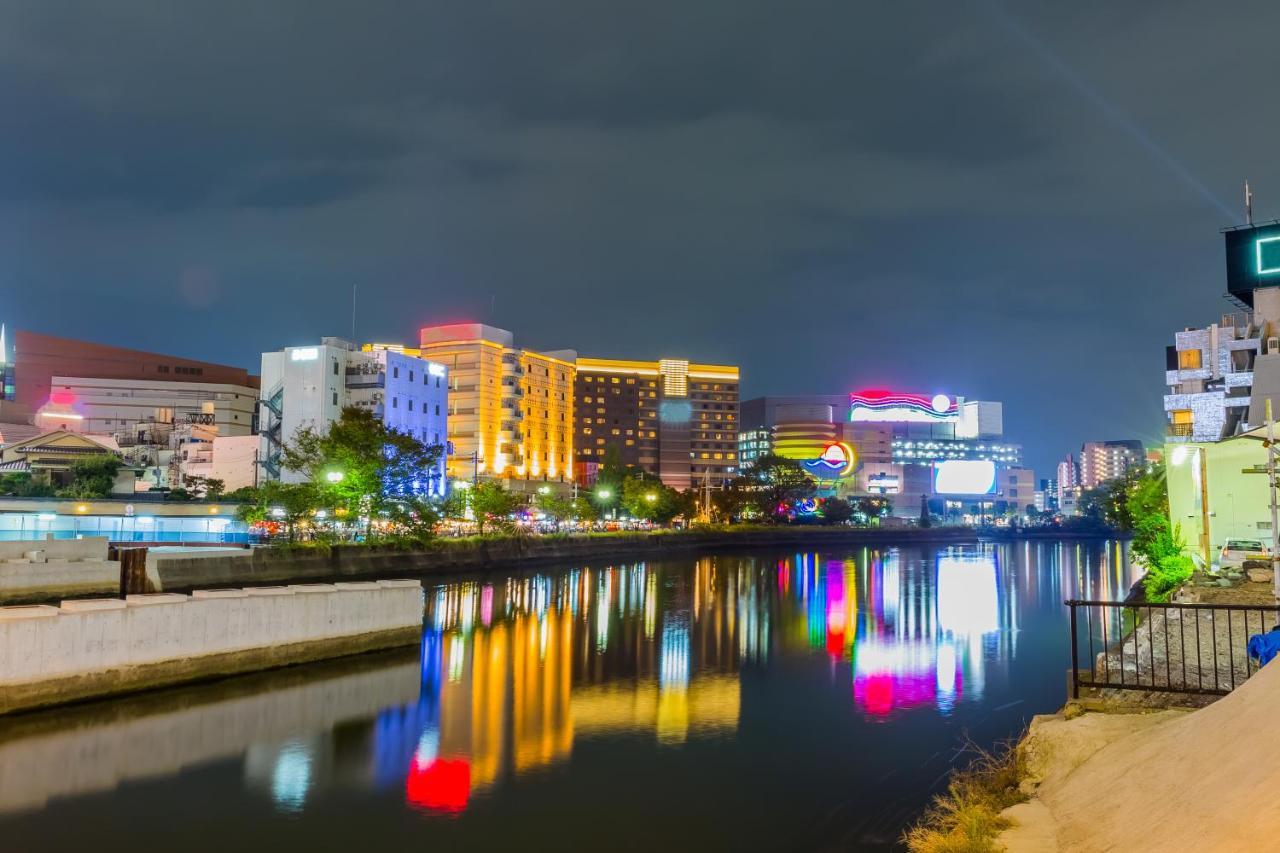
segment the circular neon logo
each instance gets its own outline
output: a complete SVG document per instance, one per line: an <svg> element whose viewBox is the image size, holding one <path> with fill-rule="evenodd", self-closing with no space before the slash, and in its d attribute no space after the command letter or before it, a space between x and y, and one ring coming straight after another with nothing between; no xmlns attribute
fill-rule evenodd
<svg viewBox="0 0 1280 853"><path fill-rule="evenodd" d="M849 445L843 442L832 442L824 447L822 452L817 459L805 463L806 466L813 470L821 476L837 478L846 476L853 471L856 458L855 453Z"/></svg>
<svg viewBox="0 0 1280 853"><path fill-rule="evenodd" d="M931 403L932 409L937 413L941 414L947 412L951 407L951 402L949 397L944 394L937 394L932 398Z"/></svg>

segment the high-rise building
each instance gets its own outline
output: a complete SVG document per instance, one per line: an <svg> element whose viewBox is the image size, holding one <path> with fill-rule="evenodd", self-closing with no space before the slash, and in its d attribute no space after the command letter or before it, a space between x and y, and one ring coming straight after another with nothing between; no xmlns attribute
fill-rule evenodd
<svg viewBox="0 0 1280 853"><path fill-rule="evenodd" d="M539 483L571 483L574 457L574 382L576 353L571 351L539 352L515 347L512 332L481 324L451 324L420 329L420 356L448 367L450 378L448 418L448 435L454 451L449 459L449 475L457 480L500 479L512 490L529 490Z"/></svg>
<svg viewBox="0 0 1280 853"><path fill-rule="evenodd" d="M386 347L359 351L354 344L341 338L325 337L319 345L296 346L262 354L262 457L265 476L297 482L305 475L281 469L281 449L303 427L322 431L341 416L343 407L367 408L388 427L431 445L442 446L439 470L424 473L421 491L426 494L444 495L446 484L444 476L449 375L445 365Z"/></svg>
<svg viewBox="0 0 1280 853"><path fill-rule="evenodd" d="M1057 500L1059 509L1068 513L1074 511L1079 488L1079 470L1073 454L1069 454L1057 465Z"/></svg>
<svg viewBox="0 0 1280 853"><path fill-rule="evenodd" d="M1086 442L1082 445L1078 469L1080 488L1093 488L1111 480L1121 478L1131 469L1142 469L1146 462L1146 452L1141 440L1119 440L1115 441L1096 441Z"/></svg>
<svg viewBox="0 0 1280 853"><path fill-rule="evenodd" d="M576 379L578 468L580 481L589 483L609 448L615 448L623 465L658 476L665 485L681 490L706 485L717 488L735 476L739 465L739 369L733 366L692 363L681 359L662 359L654 361L578 358Z"/></svg>
<svg viewBox="0 0 1280 853"><path fill-rule="evenodd" d="M1041 511L1055 511L1059 508L1058 497L1058 482L1056 477L1041 479L1039 490L1044 494L1044 506L1040 507Z"/></svg>

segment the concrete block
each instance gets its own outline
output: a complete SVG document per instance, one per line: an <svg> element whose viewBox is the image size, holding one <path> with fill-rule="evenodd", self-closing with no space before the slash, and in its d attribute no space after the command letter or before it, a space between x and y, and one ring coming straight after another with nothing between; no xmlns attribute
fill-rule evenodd
<svg viewBox="0 0 1280 853"><path fill-rule="evenodd" d="M59 614L59 608L51 605L21 605L23 606L0 607L0 621L34 619L53 617Z"/></svg>
<svg viewBox="0 0 1280 853"><path fill-rule="evenodd" d="M404 588L416 588L421 589L422 585L421 581L409 579L390 579L375 581L379 587L391 589Z"/></svg>
<svg viewBox="0 0 1280 853"><path fill-rule="evenodd" d="M195 599L230 598L236 599L249 597L248 591L239 589L212 589L208 590L196 590L192 592L191 597Z"/></svg>
<svg viewBox="0 0 1280 853"><path fill-rule="evenodd" d="M248 588L242 591L249 596L269 596L294 595L295 591L289 587L281 586L264 587Z"/></svg>
<svg viewBox="0 0 1280 853"><path fill-rule="evenodd" d="M80 613L105 610L123 610L127 608L127 603L120 599L82 599L80 600L70 600L61 602L59 608L62 613Z"/></svg>
<svg viewBox="0 0 1280 853"><path fill-rule="evenodd" d="M189 597L185 595L173 593L153 593L151 594L135 594L126 596L126 601L129 606L144 606L185 603Z"/></svg>

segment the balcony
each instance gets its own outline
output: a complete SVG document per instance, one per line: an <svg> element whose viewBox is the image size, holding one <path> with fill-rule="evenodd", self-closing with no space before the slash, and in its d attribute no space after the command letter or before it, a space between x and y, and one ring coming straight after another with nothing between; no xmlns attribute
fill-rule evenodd
<svg viewBox="0 0 1280 853"><path fill-rule="evenodd" d="M345 372L346 378L346 388L352 389L385 388L386 379L385 372L379 364L376 368L372 366L348 367Z"/></svg>
<svg viewBox="0 0 1280 853"><path fill-rule="evenodd" d="M1165 436L1172 437L1190 439L1194 433L1194 425L1190 423L1166 423Z"/></svg>

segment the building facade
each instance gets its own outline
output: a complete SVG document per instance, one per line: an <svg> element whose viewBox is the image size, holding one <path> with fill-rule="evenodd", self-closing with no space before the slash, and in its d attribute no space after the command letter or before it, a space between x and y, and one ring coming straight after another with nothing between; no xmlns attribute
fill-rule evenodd
<svg viewBox="0 0 1280 853"><path fill-rule="evenodd" d="M1227 298L1239 311L1222 315L1220 322L1199 328L1188 327L1174 335L1174 344L1166 349L1165 399L1166 434L1170 442L1195 442L1218 441L1250 431L1266 422L1265 403L1270 399L1274 418L1280 418L1280 222L1230 228L1224 232L1227 270Z"/></svg>
<svg viewBox="0 0 1280 853"><path fill-rule="evenodd" d="M421 328L418 355L448 368L448 438L454 451L449 458L449 477L466 482L482 479L499 480L512 490L526 491L546 483L571 484L574 455L574 385L576 353L571 351L543 352L516 348L512 332L483 324L454 324Z"/></svg>
<svg viewBox="0 0 1280 853"><path fill-rule="evenodd" d="M1021 466L1021 446L1003 439L1003 406L998 402L972 401L941 394L921 395L874 390L850 394L759 398L743 402L743 429L755 445L795 461L822 481L826 490L838 495L890 497L896 514L913 517L919 515L921 498L931 502L934 513L970 516L1023 512L1034 500L1034 482L1030 470Z"/></svg>
<svg viewBox="0 0 1280 853"><path fill-rule="evenodd" d="M13 372L13 401L33 414L50 404L54 377L88 379L173 383L183 385L206 384L255 389L259 387L258 379L244 369L184 358L80 341L18 330L14 337Z"/></svg>
<svg viewBox="0 0 1280 853"><path fill-rule="evenodd" d="M51 428L63 428L82 433L112 435L127 434L137 426L156 422L177 424L187 423L214 428L220 436L246 436L256 434L256 416L259 391L256 386L146 379L88 378L58 375L51 377L49 400L36 412L36 423Z"/></svg>
<svg viewBox="0 0 1280 853"><path fill-rule="evenodd" d="M1116 440L1114 441L1095 441L1085 442L1082 446L1079 463L1079 484L1082 489L1094 488L1104 483L1124 477L1130 470L1143 470L1146 464L1146 449L1140 440Z"/></svg>
<svg viewBox="0 0 1280 853"><path fill-rule="evenodd" d="M658 477L667 486L681 490L697 487L718 488L736 476L739 466L739 369L734 366L701 364L679 359L648 361L578 358L576 384L578 481L589 483L609 450L615 449L623 465Z"/></svg>
<svg viewBox="0 0 1280 853"><path fill-rule="evenodd" d="M266 477L298 483L306 475L281 468L282 447L303 427L322 431L341 416L343 407L367 408L389 428L411 436L427 444L442 447L438 470L424 473L421 489L424 494L444 495L447 484L445 478L449 376L445 365L388 348L372 348L363 352L344 339L327 337L318 345L291 347L262 355L262 436L260 456Z"/></svg>

